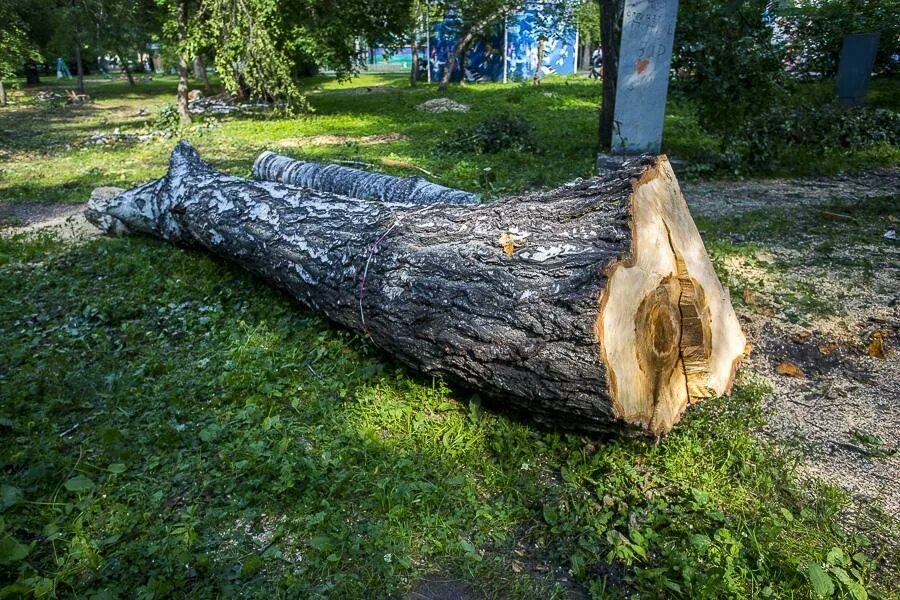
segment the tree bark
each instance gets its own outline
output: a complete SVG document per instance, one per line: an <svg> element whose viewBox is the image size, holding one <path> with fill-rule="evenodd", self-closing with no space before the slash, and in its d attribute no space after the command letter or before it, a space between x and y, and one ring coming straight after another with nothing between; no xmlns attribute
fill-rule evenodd
<svg viewBox="0 0 900 600"><path fill-rule="evenodd" d="M0 81L0 105L5 106L8 104L8 99L6 89L1 78Z"/></svg>
<svg viewBox="0 0 900 600"><path fill-rule="evenodd" d="M579 69L590 69L591 59L592 54L591 41L589 36L585 36L583 44L582 49L580 60L581 64Z"/></svg>
<svg viewBox="0 0 900 600"><path fill-rule="evenodd" d="M599 129L600 151L607 152L611 150L613 136L618 67L618 59L621 37L622 18L624 7L624 0L599 0L601 7L601 48L603 56L602 73L603 87Z"/></svg>
<svg viewBox="0 0 900 600"><path fill-rule="evenodd" d="M418 80L419 61L418 54L418 45L417 34L415 31L411 43L411 60L410 83L411 87L416 87Z"/></svg>
<svg viewBox="0 0 900 600"><path fill-rule="evenodd" d="M538 41L538 43L535 70L533 74L533 85L540 85L542 76L543 51L544 39L542 36Z"/></svg>
<svg viewBox="0 0 900 600"><path fill-rule="evenodd" d="M439 91L445 91L448 89L453 70L456 66L458 49L460 48L458 44L448 55L448 59L439 84Z"/></svg>
<svg viewBox="0 0 900 600"><path fill-rule="evenodd" d="M84 82L84 70L83 66L81 42L80 20L79 16L74 15L74 11L72 14L74 38L74 45L76 64L77 86L77 91L80 95L85 93ZM70 12L74 10L76 5L74 0L69 1Z"/></svg>
<svg viewBox="0 0 900 600"><path fill-rule="evenodd" d="M201 71L202 81L205 93L211 93L212 89L209 79L206 65L205 61L202 56L198 56L198 60L201 66Z"/></svg>
<svg viewBox="0 0 900 600"><path fill-rule="evenodd" d="M295 160L272 152L266 151L259 155L253 164L253 176L258 180L277 182L355 198L401 203L426 204L477 204L480 198L475 194L434 184L420 177L402 178L336 165Z"/></svg>
<svg viewBox="0 0 900 600"><path fill-rule="evenodd" d="M727 294L716 277L666 158L647 157L628 163L622 171L606 178L575 182L557 189L482 205L407 205L365 201L271 182L254 182L214 171L183 141L173 152L166 177L117 194L92 196L86 218L107 233L145 232L182 245L202 248L235 262L276 285L335 322L365 334L372 342L413 368L476 389L543 422L589 431L629 426L657 435L668 432L691 402L728 391L745 343Z"/></svg>
<svg viewBox="0 0 900 600"><path fill-rule="evenodd" d="M178 67L179 79L177 89L177 104L180 121L182 125L190 124L192 120L188 108L188 63L184 46L187 40L187 0L179 0L177 16L178 38L180 47L178 54Z"/></svg>
<svg viewBox="0 0 900 600"><path fill-rule="evenodd" d="M84 71L80 41L77 41L79 36L76 34L75 56L76 58L77 88L79 94L85 94L84 79Z"/></svg>
<svg viewBox="0 0 900 600"><path fill-rule="evenodd" d="M128 60L124 58L126 55L120 52L118 55L122 63L122 66L128 82L131 87L136 86L135 81Z"/></svg>

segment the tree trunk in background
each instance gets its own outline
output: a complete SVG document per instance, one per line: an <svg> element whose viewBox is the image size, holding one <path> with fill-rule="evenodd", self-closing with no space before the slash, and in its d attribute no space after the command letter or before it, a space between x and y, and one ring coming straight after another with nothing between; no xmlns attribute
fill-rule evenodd
<svg viewBox="0 0 900 600"><path fill-rule="evenodd" d="M174 150L166 176L126 192L92 196L85 216L106 233L145 232L185 246L199 247L240 264L341 325L357 331L408 366L482 392L543 422L592 431L632 425L656 436L669 431L691 402L727 392L746 345L726 292L719 283L667 160L648 157L628 163L616 174L485 205L404 205L361 200L270 182L256 182L220 173L205 164L185 141Z"/></svg>
<svg viewBox="0 0 900 600"><path fill-rule="evenodd" d="M401 203L430 204L477 204L480 198L475 194L434 184L420 177L403 178L365 171L339 165L301 161L267 151L259 154L252 167L253 176L258 180L277 182L355 198Z"/></svg>
<svg viewBox="0 0 900 600"><path fill-rule="evenodd" d="M79 94L85 94L84 81L84 72L82 56L81 40L80 19L73 14L76 7L75 0L70 0L69 5L71 19L73 23L74 42L74 46L76 62L77 90Z"/></svg>
<svg viewBox="0 0 900 600"><path fill-rule="evenodd" d="M2 79L0 79L0 105L6 106L8 103L7 92Z"/></svg>
<svg viewBox="0 0 900 600"><path fill-rule="evenodd" d="M460 85L464 85L467 83L466 74L466 70L468 55L468 44L461 48L457 58L459 65L461 78L460 79Z"/></svg>
<svg viewBox="0 0 900 600"><path fill-rule="evenodd" d="M535 70L533 76L533 85L540 85L542 74L541 72L542 68L543 56L544 38L542 37L538 39L538 44Z"/></svg>
<svg viewBox="0 0 900 600"><path fill-rule="evenodd" d="M621 39L622 16L624 7L624 0L599 0L601 7L601 48L603 56L602 74L603 88L599 130L600 152L606 152L611 149L614 126L615 103L618 68L618 57Z"/></svg>
<svg viewBox="0 0 900 600"><path fill-rule="evenodd" d="M135 81L129 63L128 59L123 59L126 55L120 52L118 55L122 63L123 70L127 78L128 82L130 86L135 86Z"/></svg>
<svg viewBox="0 0 900 600"><path fill-rule="evenodd" d="M591 42L590 38L587 35L584 40L584 44L581 57L581 69L590 69L591 65L591 57L592 53Z"/></svg>
<svg viewBox="0 0 900 600"><path fill-rule="evenodd" d="M202 56L198 54L193 61L194 78L202 82L206 93L210 93L210 86L207 72L205 62Z"/></svg>
<svg viewBox="0 0 900 600"><path fill-rule="evenodd" d="M414 33L411 44L411 60L410 83L411 87L416 87L418 79L419 62L418 53L417 34Z"/></svg>
<svg viewBox="0 0 900 600"><path fill-rule="evenodd" d="M457 58L457 50L459 46L458 44L448 55L448 59L441 78L439 86L439 91L447 91L453 71L456 66Z"/></svg>
<svg viewBox="0 0 900 600"><path fill-rule="evenodd" d="M78 41L79 36L76 34L75 54L76 58L77 86L77 90L79 94L85 94L84 79L84 72L80 40Z"/></svg>
<svg viewBox="0 0 900 600"><path fill-rule="evenodd" d="M449 54L445 70L440 82L439 91L447 91L452 73L458 62L462 52L464 53L479 32L481 31L488 25L505 13L508 7L504 6L497 11L486 17L482 20L473 24L472 26L458 42L454 48ZM465 77L464 71L462 72L461 82Z"/></svg>
<svg viewBox="0 0 900 600"><path fill-rule="evenodd" d="M191 117L188 108L188 63L184 48L187 38L187 0L179 0L177 18L179 48L178 59L178 69L179 79L177 89L177 104L180 121L183 125L191 123Z"/></svg>
<svg viewBox="0 0 900 600"><path fill-rule="evenodd" d="M206 66L204 58L203 59L202 55L197 57L200 67L201 79L204 88L204 92L210 93L212 89L210 84Z"/></svg>

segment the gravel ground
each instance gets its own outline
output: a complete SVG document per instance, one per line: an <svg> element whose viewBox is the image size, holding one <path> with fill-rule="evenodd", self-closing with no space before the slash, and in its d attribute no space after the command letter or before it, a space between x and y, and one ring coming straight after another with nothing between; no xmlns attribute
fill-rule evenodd
<svg viewBox="0 0 900 600"><path fill-rule="evenodd" d="M713 217L771 208L821 206L839 200L851 203L869 198L900 194L900 168L874 170L864 173L807 179L787 179L685 183L681 187L693 213Z"/></svg>

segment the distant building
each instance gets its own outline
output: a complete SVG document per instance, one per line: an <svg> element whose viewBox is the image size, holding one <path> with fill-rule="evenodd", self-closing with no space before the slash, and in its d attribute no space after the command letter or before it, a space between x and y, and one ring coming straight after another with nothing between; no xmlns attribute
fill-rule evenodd
<svg viewBox="0 0 900 600"><path fill-rule="evenodd" d="M498 21L491 32L482 36L469 49L465 63L465 76L467 81L520 81L553 74L571 74L576 72L577 34L574 20L554 15L549 17L541 2L531 2L523 10ZM419 41L420 64L427 64L431 81L442 79L449 55L460 37L461 20L458 14L449 13L442 19L434 23ZM411 48L405 47L393 52L378 48L370 53L370 64L409 68L412 59ZM452 82L462 78L458 62L451 77Z"/></svg>

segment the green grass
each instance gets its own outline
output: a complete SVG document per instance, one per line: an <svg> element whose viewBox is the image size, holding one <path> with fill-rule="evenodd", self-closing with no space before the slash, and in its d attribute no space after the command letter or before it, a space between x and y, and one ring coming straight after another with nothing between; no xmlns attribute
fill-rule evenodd
<svg viewBox="0 0 900 600"><path fill-rule="evenodd" d="M264 115L206 119L181 133L215 166L236 174L247 176L254 157L263 149L274 149L312 159L365 161L396 175L419 175L418 167L436 175L444 185L496 195L557 184L593 173L600 85L583 77L549 78L543 85L489 84L452 87L448 96L473 107L469 113L422 114L414 108L437 93L433 85L410 89L403 75L369 74L344 83L328 78L312 78L305 85L314 113L292 118ZM32 101L33 91L13 93L14 106L0 109L0 201L83 201L96 185L129 186L163 174L173 139L112 146L84 146L91 133L119 131L123 133L151 130L159 110L173 101L174 77L160 77L130 89L125 82L89 79L88 90L95 103L76 107ZM448 156L435 149L460 127L469 128L490 116L505 112L525 116L534 126L539 143L538 152ZM789 175L833 172L900 163L900 149L884 145L852 152L801 147L770 174ZM667 115L663 151L688 161L687 177L699 173L729 175L706 167L718 146L718 140L703 132L689 106L672 101ZM872 97L875 105L895 106L898 95L892 81L875 81ZM358 138L388 134L397 136L386 143ZM322 134L346 137L323 144ZM809 89L810 96L823 94L820 86ZM52 84L43 88L61 90L65 87ZM382 159L391 159L392 166L381 166Z"/></svg>
<svg viewBox="0 0 900 600"><path fill-rule="evenodd" d="M0 572L14 590L54 590L63 597L106 591L113 596L219 595L373 597L403 594L430 572L456 578L485 596L560 597L572 586L601 598L636 593L648 597L813 597L806 575L809 561L824 561L833 547L848 556L859 584L882 590L890 579L872 579L881 548L862 536L843 532L837 518L848 499L833 489L808 490L792 481L790 455L753 437L750 431L761 423L765 383L749 375L741 380L734 397L693 408L680 428L659 443L624 438L594 439L540 429L439 383L404 372L359 337L334 328L245 273L203 255L144 238L96 240L74 249L43 237L2 240L0 385L3 486ZM10 549L29 551L17 561Z"/></svg>
<svg viewBox="0 0 900 600"><path fill-rule="evenodd" d="M553 597L815 598L814 582L830 582L841 596L896 597L896 575L897 521L857 505L835 488L801 485L794 476L795 456L753 434L765 419L766 381L743 373L733 396L693 407L677 430L659 442L619 437L599 439L541 429L521 416L401 368L360 337L339 329L234 266L148 238L96 239L75 247L49 235L0 237L0 571L0 597L334 597L404 597L427 581L452 580L479 597ZM590 171L597 90L581 81L559 81L536 87L473 86L452 91L453 98L474 105L469 115L421 115L412 110L434 90L402 91L402 80L368 76L344 85L325 79L309 82L315 115L293 119L234 118L187 134L214 165L245 176L257 151L280 139L327 134L357 137L397 132L408 138L386 144L322 144L303 148L305 156L372 161L388 157L436 172L449 185L500 192L556 183ZM91 84L96 105L77 108L37 106L23 101L1 116L4 158L1 200L81 201L95 184L130 185L163 172L172 139L129 147L76 149L74 144L95 129L139 129L171 98L172 80L147 83L135 95L118 83ZM506 108L533 119L544 156L484 155L465 160L433 153L444 133ZM701 223L714 253L742 252L727 237L738 232L761 244L769 233L759 216ZM345 91L387 81L397 92L360 94ZM789 228L791 216L772 217L773 231ZM683 132L697 131L689 116L675 116ZM845 525L853 509L857 529ZM151 116L132 116L145 105Z"/></svg>

